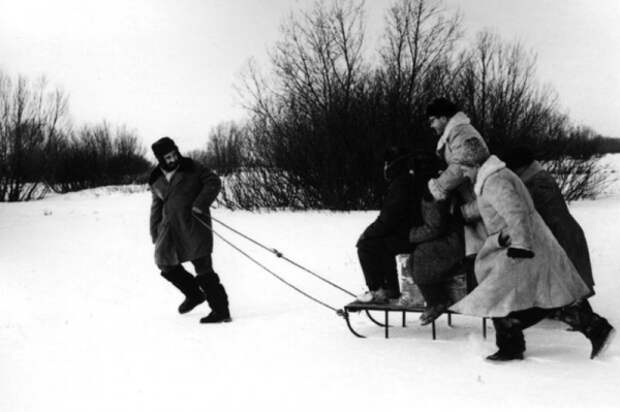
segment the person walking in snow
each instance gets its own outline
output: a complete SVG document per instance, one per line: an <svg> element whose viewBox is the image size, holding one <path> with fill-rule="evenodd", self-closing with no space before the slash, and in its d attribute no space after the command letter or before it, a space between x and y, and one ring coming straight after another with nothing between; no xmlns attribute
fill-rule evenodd
<svg viewBox="0 0 620 412"><path fill-rule="evenodd" d="M497 352L486 358L492 361L504 361L522 359L526 348L522 331L543 319L552 311L578 301L589 294L590 290L581 278L565 252L535 209L532 199L520 178L506 167L505 163L492 154L487 160L471 167L463 166L463 174L473 182L479 214L489 235L475 260L475 269L478 285L472 292L451 307L453 311L469 315L493 318L496 334ZM585 335L592 340L593 336Z"/></svg>
<svg viewBox="0 0 620 412"><path fill-rule="evenodd" d="M445 200L449 197L453 197L459 204L466 204L476 200L472 184L463 173L461 166L471 166L484 162L489 156L489 150L486 143L478 131L472 126L469 118L459 108L456 104L445 98L437 98L430 103L427 108L427 115L430 126L439 137L436 148L436 154L447 163L447 168L436 178L430 179L428 183L430 192L437 201ZM464 225L465 261L466 266L472 266L476 254L482 246L487 236L484 225L479 221ZM473 272L470 267L469 277L473 279Z"/></svg>
<svg viewBox="0 0 620 412"><path fill-rule="evenodd" d="M391 147L386 150L384 158L384 176L387 182L388 186L379 215L364 231L359 238L356 245L359 260L365 279L368 291L357 297L357 301L365 303L387 303L389 299L396 298L400 295L395 257L397 254L411 252L411 246L408 239L408 232L413 223L414 209L419 201L414 200L413 177L409 172L409 164L411 155L407 150L397 147Z"/></svg>
<svg viewBox="0 0 620 412"><path fill-rule="evenodd" d="M614 329L607 320L594 312L588 300L595 292L588 245L583 229L570 213L560 189L553 176L542 167L539 162L535 160L533 151L524 145L508 150L504 158L507 166L519 176L529 191L536 209L559 243L562 247L589 289L589 293L577 302L559 309L553 316L571 326L573 330L582 332L587 336L592 337L592 348L591 357L595 357L600 349L602 341L606 341Z"/></svg>
<svg viewBox="0 0 620 412"><path fill-rule="evenodd" d="M150 175L149 184L152 194L152 201L150 215L150 232L155 248L155 262L161 271L161 275L185 295L185 299L178 308L179 314L187 313L206 300L211 308L210 314L199 321L203 323L230 322L228 296L212 264L213 236L211 230L197 220L194 214L211 226L210 207L220 191L221 185L220 178L211 171L190 159L182 156L173 140L168 137L163 137L152 144L152 150L159 163ZM197 274L195 277L184 269L181 263L191 261Z"/></svg>

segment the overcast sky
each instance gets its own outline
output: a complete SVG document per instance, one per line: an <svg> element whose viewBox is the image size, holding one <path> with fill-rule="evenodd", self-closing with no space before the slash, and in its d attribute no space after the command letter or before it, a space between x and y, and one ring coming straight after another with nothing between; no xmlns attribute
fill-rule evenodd
<svg viewBox="0 0 620 412"><path fill-rule="evenodd" d="M244 114L234 90L240 72L250 57L254 57L265 67L267 50L279 37L278 26L289 10L311 4L306 0L18 0L0 0L0 70L12 76L22 74L32 79L44 74L52 85L60 87L69 93L72 116L76 123L97 122L105 119L116 125L124 124L137 131L146 145L164 134L175 138L183 150L204 147L210 128L222 121L240 119ZM447 8L462 11L467 36L472 37L481 29L491 28L507 40L519 40L538 54L538 79L553 86L559 93L561 104L575 122L587 124L602 134L620 137L620 0L446 0ZM393 1L367 0L368 40L376 43L386 7Z"/></svg>

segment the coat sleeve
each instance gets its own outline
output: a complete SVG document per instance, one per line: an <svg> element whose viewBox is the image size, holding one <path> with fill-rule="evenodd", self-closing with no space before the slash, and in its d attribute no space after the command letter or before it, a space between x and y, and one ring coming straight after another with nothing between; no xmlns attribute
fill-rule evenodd
<svg viewBox="0 0 620 412"><path fill-rule="evenodd" d="M450 146L450 159L446 159L449 163L448 167L435 179L429 180L429 188L434 197L439 200L446 199L451 191L458 187L467 179L461 166L474 166L483 162L489 155L489 151L487 146L483 139L473 127L467 126L457 131L455 137L450 141L446 143Z"/></svg>
<svg viewBox="0 0 620 412"><path fill-rule="evenodd" d="M221 189L221 179L213 172L207 168L202 168L199 172L199 178L202 184L202 188L192 205L205 212L206 212L217 197Z"/></svg>
<svg viewBox="0 0 620 412"><path fill-rule="evenodd" d="M429 179L428 186L430 192L436 200L444 200L448 198L451 191L452 191L462 184L467 179L461 166L457 164L450 164L437 178Z"/></svg>
<svg viewBox="0 0 620 412"><path fill-rule="evenodd" d="M422 215L423 225L412 227L409 232L409 242L416 244L426 242L442 236L446 231L448 226L449 212L449 206L448 202L440 201L424 201L422 205Z"/></svg>
<svg viewBox="0 0 620 412"><path fill-rule="evenodd" d="M532 220L531 215L532 211L524 197L529 195L526 188L516 176L512 179L506 178L497 173L487 179L482 189L482 196L486 197L499 216L503 219L506 224L504 235L508 235L508 246L535 252L537 252L532 250L533 234Z"/></svg>
<svg viewBox="0 0 620 412"><path fill-rule="evenodd" d="M539 177L535 177L530 184L526 183L528 189L534 203L536 209L541 216L543 220L554 234L561 229L564 217L569 213L564 199L560 189L550 175L544 175Z"/></svg>
<svg viewBox="0 0 620 412"><path fill-rule="evenodd" d="M152 199L150 213L150 233L153 243L155 243L157 239L158 233L158 228L162 218L163 201L154 191L151 186L152 195Z"/></svg>
<svg viewBox="0 0 620 412"><path fill-rule="evenodd" d="M461 215L466 223L472 223L482 219L479 210L477 200L472 200L460 206Z"/></svg>

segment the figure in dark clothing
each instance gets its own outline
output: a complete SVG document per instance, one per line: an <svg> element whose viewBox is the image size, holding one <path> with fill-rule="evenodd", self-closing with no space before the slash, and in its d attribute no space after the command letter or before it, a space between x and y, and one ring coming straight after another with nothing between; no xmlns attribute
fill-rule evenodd
<svg viewBox="0 0 620 412"><path fill-rule="evenodd" d="M409 240L413 248L410 261L412 278L425 299L426 307L420 318L422 326L431 323L443 313L455 300L452 291L454 284L454 276L460 274L460 268L464 255L463 224L459 219L450 213L451 204L449 200L435 200L428 189L428 181L437 176L439 170L437 158L429 156L416 158L414 166L415 196L420 205L420 221L409 229Z"/></svg>
<svg viewBox="0 0 620 412"><path fill-rule="evenodd" d="M203 323L214 323L231 321L227 294L212 264L213 237L211 230L199 222L194 215L198 216L210 226L211 220L209 208L219 193L221 186L220 178L211 171L188 158L182 157L172 139L164 137L152 144L152 149L159 163L158 167L152 172L149 183L152 194L152 200L150 218L150 232L155 248L155 261L163 277L169 281L185 295L185 299L178 308L179 313L187 313L206 300L211 308L211 313L199 321ZM196 271L196 277L185 270L181 263L191 261Z"/></svg>
<svg viewBox="0 0 620 412"><path fill-rule="evenodd" d="M532 150L524 146L519 146L509 151L504 157L507 166L519 176L527 188L538 212L568 256L582 279L590 289L590 294L574 303L551 313L553 317L570 325L573 330L582 332L587 336L596 335L592 342L592 358L598 354L603 344L601 340L606 341L613 329L607 320L594 312L587 299L594 294L594 283L588 246L583 229L570 213L560 189L552 175L544 169L535 158Z"/></svg>
<svg viewBox="0 0 620 412"><path fill-rule="evenodd" d="M409 152L402 148L390 147L386 152L384 160L384 176L389 183L380 213L376 220L367 227L360 237L356 246L361 267L369 290L358 297L358 301L365 302L385 303L388 299L397 298L400 293L395 258L397 254L411 252L411 246L408 239L408 232L413 223L413 219L416 214L415 209L417 203L414 199L413 177L410 173L409 165L411 156Z"/></svg>

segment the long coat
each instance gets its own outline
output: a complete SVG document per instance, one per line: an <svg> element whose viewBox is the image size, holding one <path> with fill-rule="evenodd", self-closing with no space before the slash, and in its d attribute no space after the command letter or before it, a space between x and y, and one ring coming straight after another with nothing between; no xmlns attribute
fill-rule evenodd
<svg viewBox="0 0 620 412"><path fill-rule="evenodd" d="M519 177L506 168L504 163L495 156L491 156L480 168L475 179L475 190L480 214L489 235L475 260L475 272L479 284L471 293L450 308L464 314L485 317L503 317L511 312L535 307L546 308L555 308L565 306L590 293L588 287L582 280L568 257L536 210L527 189ZM515 259L507 256L507 247L513 247L534 252L535 256L530 259ZM508 237L507 246L501 246L499 241L500 237Z"/></svg>
<svg viewBox="0 0 620 412"><path fill-rule="evenodd" d="M169 183L159 167L152 172L149 182L152 193L152 201L150 217L150 232L155 248L155 261L158 266L170 266L203 257L212 253L213 239L211 231L195 219L192 214L192 207L196 205L204 214L204 220L211 226L211 220L209 208L219 193L221 186L221 181L217 175L188 158L181 158L180 166L174 174Z"/></svg>
<svg viewBox="0 0 620 412"><path fill-rule="evenodd" d="M482 163L489 157L489 150L486 143L480 134L470 123L470 119L463 112L459 112L450 118L442 135L437 144L437 154L445 160L447 167L436 179L431 179L428 184L430 191L434 198L440 200L447 199L452 192L457 192L462 203L468 203L475 199L472 186L463 172L462 166L471 166ZM476 254L483 244L487 234L481 222L474 222L464 226L465 250L466 255Z"/></svg>
<svg viewBox="0 0 620 412"><path fill-rule="evenodd" d="M458 224L449 211L449 201L436 201L432 199L422 199L421 208L422 224L411 228L409 234L409 241L415 246L409 261L414 282L419 285L440 283L455 274L454 271L464 256L462 233L462 226Z"/></svg>
<svg viewBox="0 0 620 412"><path fill-rule="evenodd" d="M584 231L570 213L560 189L552 175L541 167L539 162L535 161L519 174L533 200L536 209L568 256L583 280L589 286L592 296L594 293L594 283L588 247Z"/></svg>

